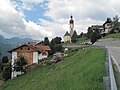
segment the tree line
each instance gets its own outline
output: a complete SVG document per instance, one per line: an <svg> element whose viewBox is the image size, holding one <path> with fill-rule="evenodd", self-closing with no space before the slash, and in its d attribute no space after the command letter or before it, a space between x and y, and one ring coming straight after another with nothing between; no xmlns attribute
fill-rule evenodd
<svg viewBox="0 0 120 90"><path fill-rule="evenodd" d="M62 42L62 38L60 37L56 37L54 38L50 41L48 37L45 37L43 41L41 41L41 44L48 45L51 49L52 50L48 53L51 55L58 51L63 52Z"/></svg>

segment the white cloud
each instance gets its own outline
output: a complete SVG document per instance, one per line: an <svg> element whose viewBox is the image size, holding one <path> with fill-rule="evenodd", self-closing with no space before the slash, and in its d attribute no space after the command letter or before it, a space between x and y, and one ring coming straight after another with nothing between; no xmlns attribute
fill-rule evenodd
<svg viewBox="0 0 120 90"><path fill-rule="evenodd" d="M78 20L76 23L75 28L79 35L81 32L87 32L88 27L90 27L92 25L102 25L104 22L103 21L95 20L88 18L84 18L86 19Z"/></svg>
<svg viewBox="0 0 120 90"><path fill-rule="evenodd" d="M93 24L100 24L102 25L105 21L107 17L112 17L116 15L114 14L120 14L119 9L120 5L119 0L118 1L110 0L49 0L48 6L48 10L45 12L45 16L47 16L53 19L54 21L55 22L59 24L68 24L69 16L72 14L74 16L75 24L75 28L78 32L79 34L81 31L86 32L88 27L89 26Z"/></svg>
<svg viewBox="0 0 120 90"><path fill-rule="evenodd" d="M25 28L24 23L23 25L21 14L17 11L15 10L15 6L8 0L1 0L0 3L0 14L1 12L0 17L0 30L6 33L17 34L18 32L21 33L21 30Z"/></svg>
<svg viewBox="0 0 120 90"><path fill-rule="evenodd" d="M50 22L46 20L40 19L39 19L41 23L41 24L47 31L51 31L52 32L52 36L49 38L53 38L57 36L63 36L63 35L66 30L66 28L70 27L69 26L65 24L62 24L54 22Z"/></svg>
<svg viewBox="0 0 120 90"><path fill-rule="evenodd" d="M31 37L35 39L38 39L36 38L40 39L46 36L51 37L52 37L52 32L47 30L42 26L38 25L35 23L31 21L29 21L27 22L24 18L23 21L25 25L25 30L26 34L25 37L28 36L26 37Z"/></svg>
<svg viewBox="0 0 120 90"><path fill-rule="evenodd" d="M75 29L77 30L78 34L82 32L86 32L88 27L89 26L93 24L103 24L107 17L112 17L116 15L116 14L120 15L120 8L119 10L120 4L120 0L78 0L21 0L22 2L23 3L19 3L13 0L0 0L0 32L2 32L10 34L16 36L14 35L21 37L29 37L37 39L42 39L46 36L50 38L52 38L56 36L61 36L62 38L66 31L69 31L69 18L71 14L74 16L75 24ZM24 10L33 10L35 7L32 6L36 5L41 8L45 8L46 12L45 10L44 16L48 17L54 21L45 20L40 18L38 24L35 23L35 22L28 20L27 22L25 19L26 15L25 17L24 12L25 14ZM48 1L48 3L43 2L45 1Z"/></svg>
<svg viewBox="0 0 120 90"><path fill-rule="evenodd" d="M111 8L114 12L116 14L120 15L120 8L119 10L120 6L120 0L115 1L117 0L111 0L110 2Z"/></svg>
<svg viewBox="0 0 120 90"><path fill-rule="evenodd" d="M3 13L1 14L0 15L0 32L2 32L15 36L24 37L28 37L36 39L40 39L46 36L51 37L52 37L52 33L51 31L47 31L43 26L37 24L32 21L26 21L22 15L21 14L21 13L16 10L14 4L13 4L8 0L1 0L0 7L0 13Z"/></svg>

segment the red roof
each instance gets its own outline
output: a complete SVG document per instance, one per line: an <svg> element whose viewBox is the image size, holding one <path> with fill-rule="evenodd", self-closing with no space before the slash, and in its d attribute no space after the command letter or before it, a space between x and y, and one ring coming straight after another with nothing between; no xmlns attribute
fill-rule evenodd
<svg viewBox="0 0 120 90"><path fill-rule="evenodd" d="M49 46L43 45L36 45L35 47L41 50L46 51L50 51L51 50Z"/></svg>
<svg viewBox="0 0 120 90"><path fill-rule="evenodd" d="M38 51L50 51L51 50L49 46L40 44L38 44L35 42L29 42L28 44L24 44L19 46L17 46L9 51L10 52L15 51L15 50L24 46L26 46Z"/></svg>
<svg viewBox="0 0 120 90"><path fill-rule="evenodd" d="M41 43L34 42L30 42L26 45L29 45L37 48L38 49L45 51L50 51L51 50L49 46L40 44Z"/></svg>

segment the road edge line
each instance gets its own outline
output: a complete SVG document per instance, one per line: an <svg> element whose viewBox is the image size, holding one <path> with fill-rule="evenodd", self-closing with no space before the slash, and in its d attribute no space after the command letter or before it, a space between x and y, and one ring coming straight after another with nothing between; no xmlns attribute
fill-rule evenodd
<svg viewBox="0 0 120 90"><path fill-rule="evenodd" d="M110 55L112 59L117 67L119 72L120 72L120 67L117 61L113 56L114 55Z"/></svg>

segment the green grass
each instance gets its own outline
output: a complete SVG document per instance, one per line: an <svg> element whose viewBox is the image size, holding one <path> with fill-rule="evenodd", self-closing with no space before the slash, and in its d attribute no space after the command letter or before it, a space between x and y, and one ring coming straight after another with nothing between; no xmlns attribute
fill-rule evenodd
<svg viewBox="0 0 120 90"><path fill-rule="evenodd" d="M104 39L109 38L119 38L120 40L120 33L115 33L117 34L110 34L104 37Z"/></svg>
<svg viewBox="0 0 120 90"><path fill-rule="evenodd" d="M12 80L10 80L3 84L0 88L0 90L102 90L104 89L103 80L103 76L105 76L105 69L104 65L105 59L105 52L103 49L97 48L90 48L83 50L79 50L75 53L70 56L65 58L63 61L59 62L56 64L42 67L38 67L30 72L24 75Z"/></svg>

